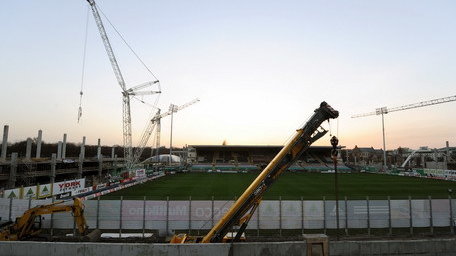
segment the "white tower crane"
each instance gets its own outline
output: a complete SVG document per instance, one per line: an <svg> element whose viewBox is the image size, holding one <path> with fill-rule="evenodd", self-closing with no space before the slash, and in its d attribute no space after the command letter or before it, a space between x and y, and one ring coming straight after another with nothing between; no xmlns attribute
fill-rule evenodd
<svg viewBox="0 0 456 256"><path fill-rule="evenodd" d="M124 79L115 56L106 32L101 18L99 14L97 6L94 0L86 0L90 5L91 9L102 39L105 48L110 61L111 65L122 91L123 105L122 111L123 129L123 139L124 157L126 166L129 170L132 166L133 162L132 142L131 119L130 100L130 96L139 95L149 95L158 93L162 93L160 90L156 91L139 91L160 82L157 80L153 81L144 83L134 87L127 89Z"/></svg>
<svg viewBox="0 0 456 256"><path fill-rule="evenodd" d="M376 115L381 115L382 117L382 121L383 143L383 167L385 171L386 169L386 149L385 136L384 119L384 115L391 112L401 111L410 109L423 107L433 105L456 101L456 95L448 97L447 97L430 100L401 106L397 107L389 108L385 107L377 108L376 111L372 112L354 115L353 114L352 118L356 118L369 116Z"/></svg>
<svg viewBox="0 0 456 256"><path fill-rule="evenodd" d="M200 101L198 98L197 98L189 102L180 106L175 106L174 111L170 110L164 113L159 113L162 111L159 109L152 119L151 119L143 133L140 141L134 155L134 159L132 163L134 166L139 160L148 141L156 126L157 129L156 132L156 145L157 159L158 157L158 152L160 145L161 122L162 118L170 115L172 116L174 112L180 111L181 110Z"/></svg>

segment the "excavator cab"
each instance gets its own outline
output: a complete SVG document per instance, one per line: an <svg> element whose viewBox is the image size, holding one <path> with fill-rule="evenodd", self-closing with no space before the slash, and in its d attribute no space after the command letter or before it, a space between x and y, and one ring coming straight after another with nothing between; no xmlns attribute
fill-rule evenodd
<svg viewBox="0 0 456 256"><path fill-rule="evenodd" d="M34 218L31 230L33 231L34 230L36 231L41 230L42 224L42 220L45 218L39 215L38 215Z"/></svg>

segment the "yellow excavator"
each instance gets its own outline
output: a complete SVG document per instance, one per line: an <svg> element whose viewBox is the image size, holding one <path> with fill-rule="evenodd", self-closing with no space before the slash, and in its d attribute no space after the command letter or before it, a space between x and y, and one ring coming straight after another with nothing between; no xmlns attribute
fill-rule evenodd
<svg viewBox="0 0 456 256"><path fill-rule="evenodd" d="M294 136L283 148L257 177L212 229L204 237L200 236L191 236L187 234L179 234L175 235L171 238L170 243L201 243L236 242L244 239L242 235L245 230L250 219L259 205L264 194L271 185L278 179L279 175L286 171L309 147L313 143L325 135L328 132L320 126L326 120L337 118L340 112L334 110L327 102L322 102L319 108L315 110L313 115L302 128L298 129ZM239 226L239 228L233 237L226 236L234 226Z"/></svg>
<svg viewBox="0 0 456 256"><path fill-rule="evenodd" d="M25 240L37 236L41 230L41 215L63 212L72 212L75 219L78 230L81 235L86 235L88 228L83 212L84 212L84 205L81 199L74 197L72 205L65 205L63 200L61 201L46 205L40 205L25 211L23 215L17 218L15 222L9 222L5 223L0 226L0 241L10 241Z"/></svg>

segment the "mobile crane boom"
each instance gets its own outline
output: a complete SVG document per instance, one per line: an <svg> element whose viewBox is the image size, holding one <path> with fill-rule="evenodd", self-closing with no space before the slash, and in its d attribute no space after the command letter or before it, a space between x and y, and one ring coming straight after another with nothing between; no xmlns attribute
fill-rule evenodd
<svg viewBox="0 0 456 256"><path fill-rule="evenodd" d="M328 132L319 126L326 120L337 118L340 112L334 110L327 102L322 102L319 108L315 110L312 116L302 128L298 129L294 136L274 158L251 184L231 207L228 211L209 232L209 233L200 240L191 238L184 234L180 234L173 237L171 241L173 243L195 242L210 243L222 242L225 236L233 226L240 226L233 241L239 241L240 238L253 214L257 208L264 194L278 178L284 172L308 149L310 145Z"/></svg>

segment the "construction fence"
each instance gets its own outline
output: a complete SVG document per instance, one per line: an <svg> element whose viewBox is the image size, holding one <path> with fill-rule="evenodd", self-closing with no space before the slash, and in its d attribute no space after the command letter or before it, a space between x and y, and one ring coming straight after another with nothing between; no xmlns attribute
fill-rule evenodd
<svg viewBox="0 0 456 256"><path fill-rule="evenodd" d="M90 228L96 228L108 230L135 230L139 231L158 230L161 235L169 234L176 230L206 230L211 228L228 210L235 201L207 200L192 200L187 200L85 200L85 216ZM455 199L430 199L382 200L369 200L339 200L339 228L344 229L366 229L387 228L391 229L396 228L420 228L427 227L432 231L434 227L448 227L448 231L454 232L456 204ZM258 230L275 230L300 229L304 231L310 229L318 229L323 230L336 228L336 202L332 200L271 200L262 202L249 223L248 229ZM12 220L21 215L28 209L37 205L52 203L51 199L42 200L5 198L0 198L0 214L1 222ZM42 223L45 228L62 229L74 229L74 222L70 213L58 213L51 216L43 216Z"/></svg>

